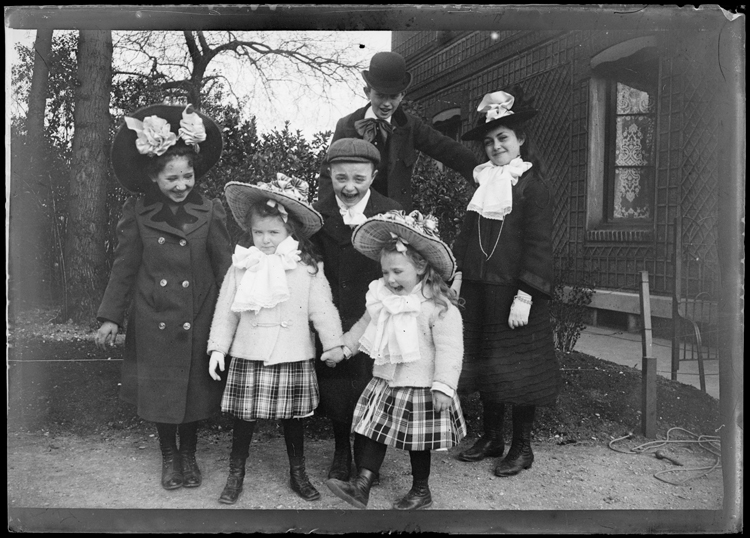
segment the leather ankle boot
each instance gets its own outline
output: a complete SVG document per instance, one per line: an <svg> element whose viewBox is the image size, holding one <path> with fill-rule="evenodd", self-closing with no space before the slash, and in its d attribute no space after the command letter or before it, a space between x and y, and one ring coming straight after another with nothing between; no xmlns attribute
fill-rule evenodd
<svg viewBox="0 0 750 538"><path fill-rule="evenodd" d="M480 461L488 457L500 457L504 454L505 445L503 435L504 404L488 403L483 403L483 410L484 434L468 449L462 452L458 455L458 459L465 462L475 462Z"/></svg>
<svg viewBox="0 0 750 538"><path fill-rule="evenodd" d="M533 424L533 406L525 406L531 408L531 416L529 417L528 409L520 409L518 414L514 408L513 417L513 438L510 450L504 459L500 461L495 470L495 475L501 477L513 476L526 469L530 469L534 460L534 457L531 446L531 432Z"/></svg>
<svg viewBox="0 0 750 538"><path fill-rule="evenodd" d="M397 510L415 510L427 508L432 505L431 493L429 488L427 479L421 480L414 479L411 490L399 501L393 505L393 508Z"/></svg>
<svg viewBox="0 0 750 538"><path fill-rule="evenodd" d="M219 498L219 502L226 504L235 504L237 501L239 496L242 491L245 473L245 464L246 460L243 458L230 457L230 466L229 473L226 484Z"/></svg>
<svg viewBox="0 0 750 538"><path fill-rule="evenodd" d="M173 442L172 444L165 444L161 446L162 456L162 469L161 484L164 489L171 490L179 488L183 486L183 477L181 467L181 460L180 455Z"/></svg>
<svg viewBox="0 0 750 538"><path fill-rule="evenodd" d="M298 458L290 458L290 485L292 489L296 493L303 499L307 501L313 501L320 498L320 493L310 482L305 469L304 457Z"/></svg>
<svg viewBox="0 0 750 538"><path fill-rule="evenodd" d="M334 479L327 480L326 484L331 491L338 497L344 500L355 507L366 510L369 499L369 494L372 483L374 477L374 473L367 469L363 468L359 470L359 475L349 482L345 482Z"/></svg>
<svg viewBox="0 0 750 538"><path fill-rule="evenodd" d="M335 452L332 463L327 476L328 479L335 479L343 481L349 481L351 473L352 459L351 451L347 447L347 451L340 450Z"/></svg>
<svg viewBox="0 0 750 538"><path fill-rule="evenodd" d="M197 487L201 485L202 481L202 475L195 458L197 442L197 423L181 424L178 428L180 436L180 449L179 449L183 479L183 487Z"/></svg>

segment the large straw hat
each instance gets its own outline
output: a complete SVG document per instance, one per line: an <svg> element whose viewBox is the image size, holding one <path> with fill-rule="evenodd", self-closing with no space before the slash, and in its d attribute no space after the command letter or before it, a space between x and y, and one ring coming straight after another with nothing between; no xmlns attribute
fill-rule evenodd
<svg viewBox="0 0 750 538"><path fill-rule="evenodd" d="M125 117L125 122L116 133L111 150L111 162L117 179L125 189L134 192L144 192L151 182L144 171L150 159L165 152L171 146L180 145L197 147L201 157L194 170L196 179L201 178L220 160L223 145L221 129L211 118L200 112L193 109L191 105L177 106L160 104L147 106ZM133 128L142 129L141 134Z"/></svg>
<svg viewBox="0 0 750 538"><path fill-rule="evenodd" d="M520 87L514 87L513 94L503 91L499 91L486 94L478 106L477 111L481 113L476 126L462 136L462 140L482 140L487 133L499 126L504 125L512 127L521 123L535 116L538 111L532 107L533 99L525 100L523 96L523 92Z"/></svg>
<svg viewBox="0 0 750 538"><path fill-rule="evenodd" d="M303 229L298 232L304 237L308 238L318 231L323 225L323 217L307 202L308 184L303 180L277 173L277 179L267 183L252 184L234 181L228 182L225 186L226 198L235 219L240 226L247 232L248 231L245 221L247 212L252 205L272 200L283 206L286 211L294 216L301 224Z"/></svg>
<svg viewBox="0 0 750 538"><path fill-rule="evenodd" d="M431 215L423 216L419 211L415 210L408 215L399 210L394 210L371 217L356 228L352 235L352 244L357 251L374 260L379 260L382 248L396 237L411 246L420 253L437 272L447 281L453 277L456 266L455 258L450 248L438 237L437 220Z"/></svg>
<svg viewBox="0 0 750 538"><path fill-rule="evenodd" d="M405 91L412 81L412 75L406 69L405 59L399 54L392 52L378 52L372 56L368 70L362 71L362 76L366 83L373 89L380 93L387 94L397 94Z"/></svg>

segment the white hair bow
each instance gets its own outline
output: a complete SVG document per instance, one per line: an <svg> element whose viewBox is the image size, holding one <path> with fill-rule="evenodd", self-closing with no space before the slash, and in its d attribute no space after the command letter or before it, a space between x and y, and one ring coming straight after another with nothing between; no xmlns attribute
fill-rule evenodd
<svg viewBox="0 0 750 538"><path fill-rule="evenodd" d="M514 103L515 98L511 95L502 91L492 92L494 93L485 94L476 111L486 113L486 122L489 122L515 113L511 109Z"/></svg>
<svg viewBox="0 0 750 538"><path fill-rule="evenodd" d="M272 199L268 199L266 203L269 207L276 207L279 212L284 223L288 222L288 213L286 209L283 205Z"/></svg>
<svg viewBox="0 0 750 538"><path fill-rule="evenodd" d="M396 234L392 232L389 233L394 241L395 239L395 247L398 252L405 253L407 249L408 242Z"/></svg>

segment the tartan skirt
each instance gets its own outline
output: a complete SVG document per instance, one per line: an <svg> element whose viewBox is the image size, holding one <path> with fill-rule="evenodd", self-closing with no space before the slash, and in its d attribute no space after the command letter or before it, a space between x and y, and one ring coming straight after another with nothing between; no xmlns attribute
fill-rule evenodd
<svg viewBox="0 0 750 538"><path fill-rule="evenodd" d="M441 413L434 413L431 390L426 387L390 387L385 380L375 377L368 384L359 399L354 412L352 430L377 442L403 450L416 451L446 449L458 444L467 433L467 428L462 412L458 396L454 393L452 404L448 410Z"/></svg>
<svg viewBox="0 0 750 538"><path fill-rule="evenodd" d="M311 415L319 404L319 391L313 361L309 360L266 366L261 362L232 357L221 404L222 411L229 413L240 419L248 421L258 419L284 419L299 418Z"/></svg>

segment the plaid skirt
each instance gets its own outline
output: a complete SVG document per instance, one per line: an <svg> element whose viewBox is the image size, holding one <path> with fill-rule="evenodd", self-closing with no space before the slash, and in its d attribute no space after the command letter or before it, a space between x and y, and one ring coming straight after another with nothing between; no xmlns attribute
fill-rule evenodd
<svg viewBox="0 0 750 538"><path fill-rule="evenodd" d="M246 421L258 419L284 419L299 418L311 415L319 403L319 391L313 361L309 360L265 366L262 362L242 359L233 357L230 364L226 385L221 404L222 411Z"/></svg>
<svg viewBox="0 0 750 538"><path fill-rule="evenodd" d="M376 441L398 449L414 451L446 449L456 445L466 436L467 431L458 396L454 394L450 408L442 413L434 413L431 390L426 387L390 387L385 380L375 377L369 383L360 397L354 412L352 427L353 431Z"/></svg>

